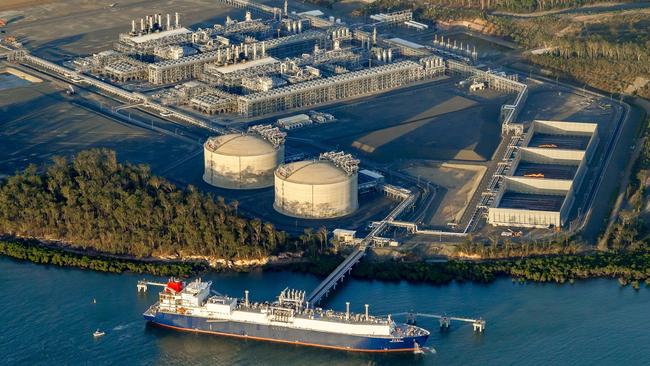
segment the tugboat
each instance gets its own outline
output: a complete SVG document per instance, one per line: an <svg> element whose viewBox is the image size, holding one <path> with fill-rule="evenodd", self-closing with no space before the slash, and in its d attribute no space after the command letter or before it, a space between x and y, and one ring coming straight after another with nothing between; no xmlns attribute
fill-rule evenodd
<svg viewBox="0 0 650 366"><path fill-rule="evenodd" d="M214 294L211 289L212 282L205 282L198 279L187 284L175 279L170 279L159 296L159 301L150 307L143 315L146 320L155 325L171 329L247 339L359 352L421 352L430 333L425 329L411 325L394 322L390 315L386 317L370 316L368 305L365 305L365 313L350 313L348 302L345 313L311 307L305 301L305 292L285 288L273 302L253 302L249 300L249 293L245 290L243 299Z"/></svg>

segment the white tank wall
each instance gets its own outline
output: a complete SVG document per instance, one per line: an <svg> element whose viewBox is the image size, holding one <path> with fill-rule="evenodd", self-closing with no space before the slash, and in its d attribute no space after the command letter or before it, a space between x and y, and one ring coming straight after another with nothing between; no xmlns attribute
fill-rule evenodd
<svg viewBox="0 0 650 366"><path fill-rule="evenodd" d="M232 189L253 189L269 187L273 185L274 181L274 172L278 165L284 162L284 146L280 146L277 150L269 153L253 156L242 156L216 153L204 146L204 160L205 166L203 178L205 182L218 187Z"/></svg>
<svg viewBox="0 0 650 366"><path fill-rule="evenodd" d="M519 209L503 208L497 208L491 207L488 211L488 223L495 226L506 226L540 228L547 228L551 225L558 227L562 225L561 215L561 211L540 211Z"/></svg>
<svg viewBox="0 0 650 366"><path fill-rule="evenodd" d="M274 208L279 212L288 216L300 218L331 218L344 216L352 213L358 209L357 174L355 173L343 181L334 183L324 184L314 184L290 182L275 174L275 197Z"/></svg>

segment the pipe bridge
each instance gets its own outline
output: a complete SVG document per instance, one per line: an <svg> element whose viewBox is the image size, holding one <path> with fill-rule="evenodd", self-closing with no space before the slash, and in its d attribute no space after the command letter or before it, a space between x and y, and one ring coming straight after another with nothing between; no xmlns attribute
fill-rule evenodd
<svg viewBox="0 0 650 366"><path fill-rule="evenodd" d="M144 279L139 281L138 280L137 287L138 292L145 292L148 290L148 286L166 287L166 284L164 283L155 282L151 281L146 281L148 280Z"/></svg>
<svg viewBox="0 0 650 366"><path fill-rule="evenodd" d="M330 290L335 289L336 285L339 281L344 279L345 275L350 273L354 265L358 263L365 254L367 248L375 236L382 232L389 222L393 221L403 210L412 205L415 199L415 195L410 194L391 211L385 219L377 223L370 232L361 242L348 257L313 290L306 299L308 306L313 306L318 303L329 294Z"/></svg>
<svg viewBox="0 0 650 366"><path fill-rule="evenodd" d="M394 227L405 228L407 231L409 233L421 235L436 235L445 236L460 237L464 237L468 235L467 233L438 230L420 229L415 222L410 222L394 220L389 221L385 221L385 225ZM374 226L378 225L382 222L372 222L373 227Z"/></svg>
<svg viewBox="0 0 650 366"><path fill-rule="evenodd" d="M365 254L368 245L362 243L354 249L354 251L324 280L310 293L306 300L308 305L311 304L312 306L320 302L324 297L328 295L329 291L335 288L338 281L343 279L345 275L351 272L353 266L360 261L360 260Z"/></svg>
<svg viewBox="0 0 650 366"><path fill-rule="evenodd" d="M189 115L154 102L150 101L146 95L140 93L128 91L108 83L99 80L93 77L81 74L75 71L38 57L34 56L23 50L19 50L15 60L16 61L29 67L35 68L39 71L58 77L75 84L85 83L111 96L116 96L131 104L126 106L118 107L118 110L129 107L136 107L148 112L154 111L166 119L172 117L184 122L198 126L220 134L226 134L226 130L215 125L210 121L202 120Z"/></svg>

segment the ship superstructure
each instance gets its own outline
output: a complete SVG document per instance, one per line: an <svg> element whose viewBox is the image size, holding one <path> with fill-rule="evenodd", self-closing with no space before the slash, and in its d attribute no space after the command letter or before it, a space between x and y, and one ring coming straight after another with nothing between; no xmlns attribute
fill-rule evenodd
<svg viewBox="0 0 650 366"><path fill-rule="evenodd" d="M369 316L367 304L365 314L353 313L349 312L349 302L345 312L338 312L310 307L305 300L305 292L285 288L273 302L253 302L249 300L249 294L246 290L243 298L236 298L219 294L211 290L212 282L197 279L187 284L171 279L160 294L158 302L150 307L144 314L145 319L157 325L174 329L227 336L287 343L353 351L373 352L418 351L424 346L429 334L427 330L411 325L395 323L391 317Z"/></svg>

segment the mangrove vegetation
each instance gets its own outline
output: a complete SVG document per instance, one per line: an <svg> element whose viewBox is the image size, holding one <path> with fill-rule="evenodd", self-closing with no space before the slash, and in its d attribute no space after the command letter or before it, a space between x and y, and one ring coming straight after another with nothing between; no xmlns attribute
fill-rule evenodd
<svg viewBox="0 0 650 366"><path fill-rule="evenodd" d="M57 248L47 247L33 240L0 239L0 254L14 259L30 261L39 264L46 264L58 266L73 267L103 272L119 273L123 272L144 273L162 276L189 276L204 272L209 267L205 264L200 262L173 262L151 261L133 260L111 257L103 255L90 255L75 253Z"/></svg>
<svg viewBox="0 0 650 366"><path fill-rule="evenodd" d="M364 260L353 269L352 276L357 278L395 281L402 280L435 284L446 284L452 281L470 281L482 283L489 283L500 277L511 277L516 280L523 281L561 283L590 278L614 278L623 284L644 282L650 285L650 251L626 251L624 252L596 252L579 255L562 255L531 257L515 259L476 261L453 260L429 263L425 262L373 261ZM324 276L331 272L344 258L337 256L324 257L314 263L295 263L285 267L294 271Z"/></svg>

